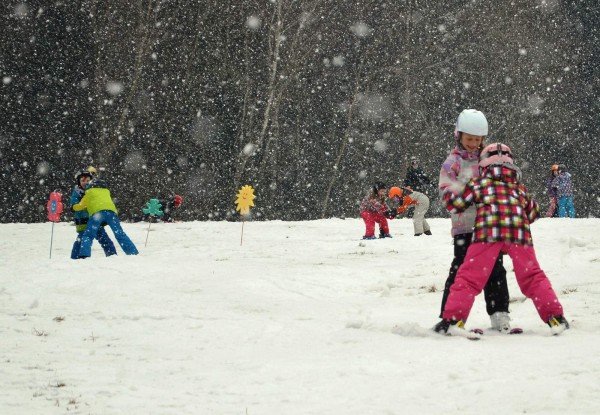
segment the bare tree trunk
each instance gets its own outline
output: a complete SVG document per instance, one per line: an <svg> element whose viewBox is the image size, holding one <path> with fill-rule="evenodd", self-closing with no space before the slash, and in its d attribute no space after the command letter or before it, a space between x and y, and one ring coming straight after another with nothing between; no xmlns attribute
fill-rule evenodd
<svg viewBox="0 0 600 415"><path fill-rule="evenodd" d="M130 105L138 89L138 85L142 72L143 63L146 53L146 48L149 42L150 30L150 18L152 11L152 0L149 0L145 18L140 22L140 26L143 27L143 32L139 48L138 46L134 67L134 73L131 86L127 97L123 105L123 109L120 116L117 126L114 132L109 138L107 143L103 150L104 158L107 163L117 147L120 140L120 135L126 120ZM140 14L144 13L141 9L142 3L140 3Z"/></svg>
<svg viewBox="0 0 600 415"><path fill-rule="evenodd" d="M239 151L238 156L237 169L234 176L234 189L237 189L240 185L242 175L247 161L251 154L245 154L245 145L248 143L244 143L246 122L248 110L248 105L251 89L250 64L250 55L248 41L248 35L246 32L244 52L245 68L245 90L240 125L240 132L238 136L238 147Z"/></svg>
<svg viewBox="0 0 600 415"><path fill-rule="evenodd" d="M283 24L282 19L282 12L283 0L278 1L274 17L275 19L274 39L274 45L273 52L269 55L271 56L269 69L270 73L268 89L269 93L265 110L264 110L262 126L257 141L256 146L258 151L263 151L263 158L267 156L264 152L262 147L270 120L270 114L274 103L274 99L276 88L278 66L280 57L279 54L281 42L281 33ZM238 169L235 176L235 187L238 187L249 157L242 153L240 155L242 163L238 165Z"/></svg>
<svg viewBox="0 0 600 415"><path fill-rule="evenodd" d="M312 53L312 49L311 45L305 45L304 49L299 47L302 41L302 33L305 28L305 24L302 20L305 14L309 15L313 13L321 0L317 0L308 9L308 11L302 11L299 18L293 21L293 23L284 28L280 28L279 39L283 36L287 30L297 24L297 26L287 53L288 58L284 72L286 76L281 76L282 81L278 82L276 86L272 92L277 92L276 96L272 99L272 113L273 115L269 121L274 133L269 135L264 142L263 155L257 177L257 182L260 183L263 179L269 166L276 166L281 146L279 131L279 112L281 103L293 76L301 70L301 65L305 61L308 54ZM277 171L273 171L273 172L277 177Z"/></svg>
<svg viewBox="0 0 600 415"><path fill-rule="evenodd" d="M100 65L94 65L94 78L92 84L94 92L96 112L97 128L99 134L102 134L99 138L99 143L106 143L108 139L107 134L108 130L104 122L105 118L103 100L100 99L103 93L103 89L102 87L105 83L106 79ZM100 19L101 14L99 8L103 2L99 1L95 1L91 7L92 23L94 26L94 33L101 33L102 29L106 24L106 22L101 22ZM99 39L94 39L94 58L96 62L104 62L104 57L100 56L100 48L97 47L100 41ZM105 154L101 151L102 145L98 150L99 153L97 162L104 166L109 161L105 158Z"/></svg>
<svg viewBox="0 0 600 415"><path fill-rule="evenodd" d="M355 89L350 105L348 109L346 130L336 158L335 164L333 166L331 177L323 201L321 217L325 218L329 204L331 192L334 185L337 180L339 173L339 167L345 152L346 147L349 141L349 138L352 127L354 109L358 92L360 87L360 74L362 65L359 67Z"/></svg>
<svg viewBox="0 0 600 415"><path fill-rule="evenodd" d="M270 65L270 77L268 89L269 95L266 108L265 108L263 121L257 145L258 144L259 148L262 144L269 124L271 111L274 103L274 99L276 88L278 66L280 57L279 52L281 44L281 34L283 23L281 13L282 7L284 0L279 0L277 6L274 36L274 48Z"/></svg>

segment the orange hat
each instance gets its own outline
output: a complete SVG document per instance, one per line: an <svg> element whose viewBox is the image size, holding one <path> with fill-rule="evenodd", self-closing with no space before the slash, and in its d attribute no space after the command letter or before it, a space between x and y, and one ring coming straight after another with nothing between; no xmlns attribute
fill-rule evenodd
<svg viewBox="0 0 600 415"><path fill-rule="evenodd" d="M389 191L388 197L390 198L397 197L402 197L403 193L403 191L401 188L397 187L391 187Z"/></svg>
<svg viewBox="0 0 600 415"><path fill-rule="evenodd" d="M559 166L557 164L553 164L551 167L551 171L555 171L559 170Z"/></svg>

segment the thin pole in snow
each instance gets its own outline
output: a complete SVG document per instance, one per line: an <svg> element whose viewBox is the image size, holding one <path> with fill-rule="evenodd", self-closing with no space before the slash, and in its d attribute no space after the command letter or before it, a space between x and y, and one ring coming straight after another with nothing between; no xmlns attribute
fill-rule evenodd
<svg viewBox="0 0 600 415"><path fill-rule="evenodd" d="M146 248L147 244L150 228L152 221L151 223L151 219L149 219L149 225L147 231L147 237L145 242L145 246Z"/></svg>
<svg viewBox="0 0 600 415"><path fill-rule="evenodd" d="M53 236L54 224L56 223L52 222L51 240L50 247L49 259L51 259L52 250L53 240Z"/></svg>
<svg viewBox="0 0 600 415"><path fill-rule="evenodd" d="M243 233L245 220L243 218L242 221L242 229L240 242L240 246L242 246L243 240Z"/></svg>

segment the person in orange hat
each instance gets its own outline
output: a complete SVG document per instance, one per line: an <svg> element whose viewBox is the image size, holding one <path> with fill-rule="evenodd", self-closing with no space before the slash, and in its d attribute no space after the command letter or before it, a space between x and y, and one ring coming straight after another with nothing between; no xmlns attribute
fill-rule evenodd
<svg viewBox="0 0 600 415"><path fill-rule="evenodd" d="M432 235L429 225L425 219L425 215L429 208L430 202L428 197L424 194L420 192L414 191L407 187L391 187L389 191L388 197L398 203L398 207L396 209L396 214L404 214L410 207L414 207L413 217L414 235L419 236L424 233L427 235Z"/></svg>
<svg viewBox="0 0 600 415"><path fill-rule="evenodd" d="M549 198L549 206L545 216L550 218L551 217L558 217L558 213L557 206L558 198L557 189L551 185L556 177L557 177L559 172L559 167L557 163L551 166L550 174L546 181L547 194Z"/></svg>

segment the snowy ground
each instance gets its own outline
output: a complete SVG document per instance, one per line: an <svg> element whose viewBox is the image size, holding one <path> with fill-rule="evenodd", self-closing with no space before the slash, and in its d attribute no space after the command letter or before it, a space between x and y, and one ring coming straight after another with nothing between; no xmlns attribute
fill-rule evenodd
<svg viewBox="0 0 600 415"><path fill-rule="evenodd" d="M244 245L239 246L241 223L202 222L155 225L145 249L145 223L123 225L142 253L138 256L104 258L96 244L92 259L72 262L68 257L76 231L68 224L56 225L53 258L47 259L51 224L0 224L0 414L342 414L491 413L506 414L599 414L600 408L600 219L541 220L532 226L540 263L551 279L573 328L556 338L538 318L530 301L524 301L510 272L513 324L525 328L523 336L487 335L479 342L428 334L425 329L436 323L442 288L452 256L448 219L431 220L433 236L412 237L412 223L406 219L391 222L394 239L360 243L363 224L355 219L302 222L250 222L245 225ZM487 328L489 322L479 297L468 325Z"/></svg>

